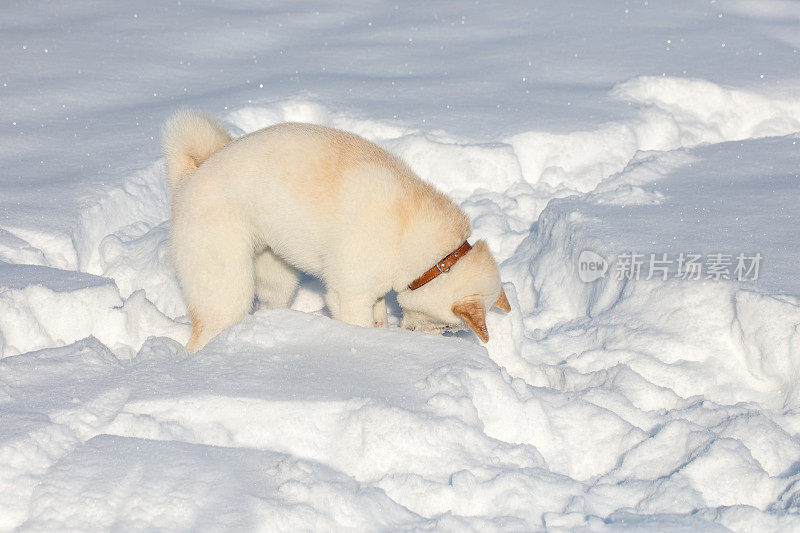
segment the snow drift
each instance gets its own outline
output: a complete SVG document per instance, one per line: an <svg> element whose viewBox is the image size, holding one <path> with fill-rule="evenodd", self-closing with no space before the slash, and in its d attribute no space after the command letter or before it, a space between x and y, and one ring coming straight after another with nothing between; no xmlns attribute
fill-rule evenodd
<svg viewBox="0 0 800 533"><path fill-rule="evenodd" d="M796 16L788 4L630 5L618 11L544 2L537 9L511 3L506 11L445 3L435 13L420 5L341 12L332 8L175 6L126 10L64 10L52 44L34 14L18 7L2 34L11 74L2 76L4 95L15 104L4 135L0 250L0 529L477 530L800 530L800 314L798 185L800 114L790 65L798 44L780 18ZM186 312L167 252L169 203L163 159L144 146L179 99L202 85L189 102L215 110L234 136L286 120L311 121L356 132L401 155L420 175L457 199L496 254L513 312L487 316L493 339L485 346L467 333L434 337L398 329L359 329L328 319L319 282L305 277L290 310L258 311L189 357ZM727 275L684 276L677 258L731 256ZM78 43L89 34L125 61L88 60ZM732 270L737 255L763 258L758 275L738 279ZM36 49L36 65L64 85L40 84L35 102L30 59ZM162 60L187 70L156 91L150 83L163 77ZM642 255L642 275L619 275L626 257ZM124 108L116 108L108 87L119 88L132 70ZM588 282L579 272L587 251L600 268ZM37 112L61 114L40 127ZM769 87L757 73L783 81ZM481 91L486 83L495 91L488 102ZM390 305L390 323L398 324L398 309ZM656 257L668 264L652 275ZM85 131L64 128L80 119ZM97 32L97 20L114 31Z"/></svg>

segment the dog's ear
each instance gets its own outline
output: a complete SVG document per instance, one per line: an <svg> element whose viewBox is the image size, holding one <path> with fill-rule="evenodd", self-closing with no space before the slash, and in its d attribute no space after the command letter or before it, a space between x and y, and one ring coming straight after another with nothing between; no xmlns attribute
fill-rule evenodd
<svg viewBox="0 0 800 533"><path fill-rule="evenodd" d="M507 314L511 311L511 307L506 295L502 287L501 287L497 298L493 305L493 306L498 308Z"/></svg>
<svg viewBox="0 0 800 533"><path fill-rule="evenodd" d="M476 300L462 300L453 304L451 309L453 313L462 319L478 336L484 342L488 342L489 338L485 320L485 314L486 312L482 303Z"/></svg>

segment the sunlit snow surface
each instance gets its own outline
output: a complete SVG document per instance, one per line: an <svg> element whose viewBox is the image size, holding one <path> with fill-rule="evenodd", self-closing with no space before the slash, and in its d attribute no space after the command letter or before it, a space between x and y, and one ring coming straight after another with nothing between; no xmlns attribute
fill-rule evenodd
<svg viewBox="0 0 800 533"><path fill-rule="evenodd" d="M41 4L5 7L0 28L0 474L0 530L523 530L784 531L800 529L800 58L800 8L795 2L588 2L219 3ZM284 120L312 121L357 132L402 156L420 175L453 196L473 219L474 239L487 238L500 263L512 313L491 312L487 346L466 333L434 337L398 329L364 330L328 319L319 282L306 277L290 310L260 311L224 332L193 357L182 346L189 335L185 308L167 253L169 202L157 133L167 116L182 105L217 114L236 136ZM730 257L727 279L692 279L680 270L679 257ZM758 275L734 275L738 255L760 258ZM581 257L605 266L605 274L587 283ZM640 276L626 275L620 265L635 253L643 258Z"/></svg>

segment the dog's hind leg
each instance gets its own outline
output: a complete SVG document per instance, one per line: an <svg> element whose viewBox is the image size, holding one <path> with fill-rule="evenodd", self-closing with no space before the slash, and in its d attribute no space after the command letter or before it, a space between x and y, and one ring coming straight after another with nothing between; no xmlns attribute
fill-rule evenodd
<svg viewBox="0 0 800 533"><path fill-rule="evenodd" d="M388 318L386 306L384 297L380 297L376 302L373 307L373 314L374 326L377 328L383 328L387 327L388 323Z"/></svg>
<svg viewBox="0 0 800 533"><path fill-rule="evenodd" d="M276 255L270 249L266 249L256 256L254 260L256 291L260 309L285 308L289 306L297 288L299 277L298 271Z"/></svg>
<svg viewBox="0 0 800 533"><path fill-rule="evenodd" d="M197 226L197 218L183 216L173 220L172 245L172 255L192 321L193 333L186 347L192 352L197 351L222 330L242 320L251 309L254 292L254 274L253 249L245 230L237 220L222 213L215 215L204 212L205 218L202 227Z"/></svg>
<svg viewBox="0 0 800 533"><path fill-rule="evenodd" d="M334 290L328 289L324 297L326 305L332 318L337 318L339 311L339 295Z"/></svg>

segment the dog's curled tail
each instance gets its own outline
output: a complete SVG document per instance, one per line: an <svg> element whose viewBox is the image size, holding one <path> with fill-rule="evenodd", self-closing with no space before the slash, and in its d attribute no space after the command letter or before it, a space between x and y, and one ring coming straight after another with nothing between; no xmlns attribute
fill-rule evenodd
<svg viewBox="0 0 800 533"><path fill-rule="evenodd" d="M223 126L213 118L203 113L189 110L181 110L172 115L165 125L163 132L163 149L166 160L169 185L174 190L189 175L193 172L212 155L224 147L231 141L231 137Z"/></svg>

